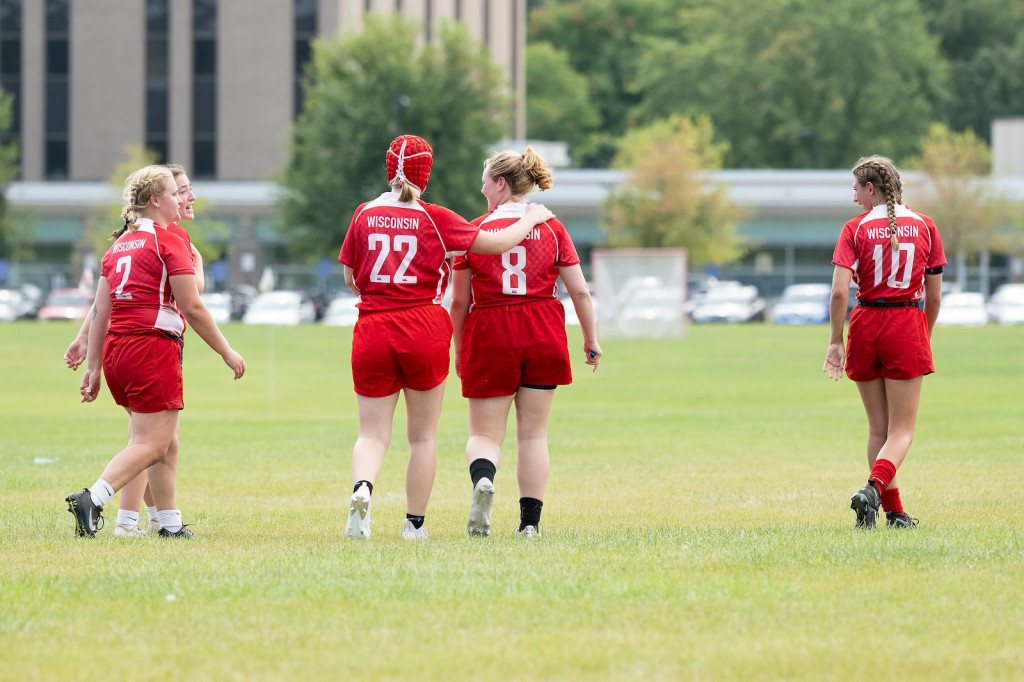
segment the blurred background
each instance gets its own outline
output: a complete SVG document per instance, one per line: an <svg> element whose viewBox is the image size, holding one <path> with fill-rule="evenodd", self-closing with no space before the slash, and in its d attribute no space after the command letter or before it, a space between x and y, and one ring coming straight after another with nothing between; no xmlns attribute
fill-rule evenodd
<svg viewBox="0 0 1024 682"><path fill-rule="evenodd" d="M688 322L819 323L834 243L843 222L856 215L849 170L862 155L887 154L903 173L905 203L937 220L950 263L944 278L948 292L967 296L946 299L947 324L1016 323L1024 276L1024 4L1015 1L893 0L879 13L854 2L691 0L0 0L0 319L78 319L88 308L97 265L118 217L122 182L131 170L151 162L182 164L194 184L196 220L185 225L204 257L209 305L225 319L243 320L260 293L290 291L255 307L287 313L250 315L250 320L297 323L328 318L341 325L354 320L336 257L355 206L385 190L384 149L399 132L423 135L435 148L434 172L424 200L446 205L471 219L486 211L479 180L483 162L492 151L533 146L555 167L555 187L530 197L553 208L576 244L602 313L602 326L628 335L681 336Z"/></svg>

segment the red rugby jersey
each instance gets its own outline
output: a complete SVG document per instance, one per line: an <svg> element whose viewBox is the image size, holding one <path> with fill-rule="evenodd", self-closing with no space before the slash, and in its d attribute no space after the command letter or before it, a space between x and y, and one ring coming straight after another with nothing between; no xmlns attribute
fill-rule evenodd
<svg viewBox="0 0 1024 682"><path fill-rule="evenodd" d="M919 301L923 297L925 270L946 265L946 260L937 228L931 218L912 211L904 205L895 205L899 249L893 252L890 241L890 231L886 206L882 204L844 224L834 251L832 263L853 270L853 280L858 286L857 298L861 301Z"/></svg>
<svg viewBox="0 0 1024 682"><path fill-rule="evenodd" d="M520 244L499 255L488 255L471 253L455 258L454 268L472 270L472 307L480 307L515 304L540 299L551 299L557 296L558 267L575 265L580 262L574 246L564 226L554 218L534 227ZM482 230L495 231L505 228L526 215L527 203L506 203L498 206L489 213L474 220L474 224L479 224Z"/></svg>
<svg viewBox="0 0 1024 682"><path fill-rule="evenodd" d="M466 253L476 238L479 228L447 208L420 201L409 204L398 202L398 192L387 192L371 202L364 203L355 211L339 255L339 261L353 269L354 281L361 294L358 306L363 311L374 312L441 303L450 273L448 258Z"/></svg>
<svg viewBox="0 0 1024 682"><path fill-rule="evenodd" d="M184 330L184 319L173 300L168 277L195 273L190 251L181 238L147 219L139 219L137 231L127 231L117 239L104 256L101 263L101 275L106 279L110 289L111 311L110 333L141 334L156 330L181 335Z"/></svg>

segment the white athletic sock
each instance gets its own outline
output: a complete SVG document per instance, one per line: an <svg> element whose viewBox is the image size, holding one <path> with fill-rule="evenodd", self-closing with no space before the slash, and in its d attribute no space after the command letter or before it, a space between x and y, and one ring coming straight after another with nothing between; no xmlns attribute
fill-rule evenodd
<svg viewBox="0 0 1024 682"><path fill-rule="evenodd" d="M182 528L182 519L180 510L160 510L158 513L158 518L162 529L166 529L169 533L175 533Z"/></svg>
<svg viewBox="0 0 1024 682"><path fill-rule="evenodd" d="M158 511L156 505L152 506L147 506L146 509L149 519L158 519Z"/></svg>
<svg viewBox="0 0 1024 682"><path fill-rule="evenodd" d="M119 509L117 519L117 525L127 529L137 528L140 514L129 510Z"/></svg>
<svg viewBox="0 0 1024 682"><path fill-rule="evenodd" d="M91 497L94 504L98 506L105 506L113 496L115 491L107 482L100 478L90 489Z"/></svg>

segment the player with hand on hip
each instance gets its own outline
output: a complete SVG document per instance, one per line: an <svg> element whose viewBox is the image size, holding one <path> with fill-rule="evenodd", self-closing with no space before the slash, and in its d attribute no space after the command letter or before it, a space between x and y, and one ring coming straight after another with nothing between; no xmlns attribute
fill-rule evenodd
<svg viewBox="0 0 1024 682"><path fill-rule="evenodd" d="M931 218L913 211L903 204L900 175L889 158L874 156L860 159L852 171L854 178L854 200L865 212L843 225L833 256L834 270L830 305L831 336L823 369L836 382L845 374L857 384L868 421L867 459L870 470L868 483L852 497L851 507L856 513L856 527L874 528L880 507L885 511L888 528L914 528L918 523L904 511L895 473L906 457L914 435L923 376L934 372L930 341L941 302L942 269L946 262L938 231ZM843 334L851 280L858 285L857 304L850 315L848 338L844 347Z"/></svg>
<svg viewBox="0 0 1024 682"><path fill-rule="evenodd" d="M470 438L465 448L474 492L467 527L470 536L489 536L496 474L510 408L515 403L518 453L517 471L520 499L519 537L537 537L549 469L547 427L556 386L572 383L563 304L557 299L557 282L560 277L572 300L581 325L585 362L596 370L603 353L598 343L593 303L573 244L564 226L554 218L536 227L520 244L498 255L469 254L455 259L451 316L455 331L457 370L461 378L463 396L469 399ZM520 218L526 210L525 195L537 186L543 191L553 186L553 174L544 159L528 146L524 154L509 151L497 153L485 162L481 190L488 202L489 213L474 220L483 231L498 230Z"/></svg>

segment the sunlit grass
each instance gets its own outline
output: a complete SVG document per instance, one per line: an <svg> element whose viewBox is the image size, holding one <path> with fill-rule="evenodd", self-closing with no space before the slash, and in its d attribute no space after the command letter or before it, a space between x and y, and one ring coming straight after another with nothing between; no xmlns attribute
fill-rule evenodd
<svg viewBox="0 0 1024 682"><path fill-rule="evenodd" d="M187 345L179 504L200 539L194 542L113 539L114 502L108 510L110 526L93 541L75 540L63 496L92 482L125 440L125 417L105 393L93 406L77 404L78 375L64 369L61 356L75 329L65 324L0 325L0 365L4 379L0 514L0 678L45 680L92 674L111 679L484 679L507 680L846 679L868 675L901 680L1015 679L1024 676L1024 546L1020 481L1024 403L1020 398L1024 328L941 329L935 340L937 374L926 379L916 440L901 474L906 508L923 523L917 532L854 531L848 496L863 483L865 422L854 385L827 381L820 371L827 338L826 328L692 327L685 341L605 341L606 357L596 375L577 364L575 385L558 390L551 426L552 473L538 542L518 542L513 428L498 477L493 536L481 542L464 537L471 488L465 460L466 408L453 375L440 428L438 474L427 518L430 541L406 544L398 533L404 513L404 421L396 421L395 440L375 489L371 542L343 541L356 418L348 362L350 332L344 329L226 327L227 336L248 361L249 373L239 382L194 335Z"/></svg>

